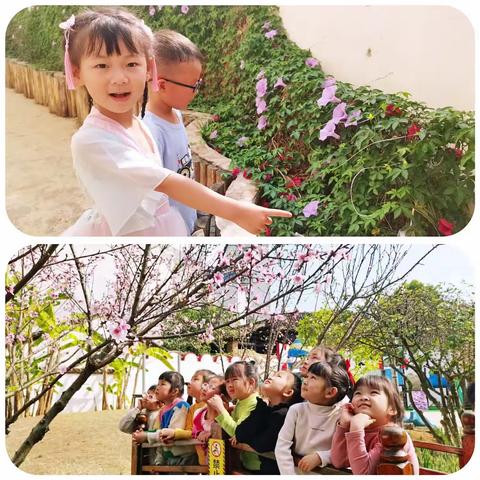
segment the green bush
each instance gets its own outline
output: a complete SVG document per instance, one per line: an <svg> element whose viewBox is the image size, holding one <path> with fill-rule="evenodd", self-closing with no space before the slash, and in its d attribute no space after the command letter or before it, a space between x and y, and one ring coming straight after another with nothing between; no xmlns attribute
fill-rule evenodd
<svg viewBox="0 0 480 480"><path fill-rule="evenodd" d="M448 473L453 473L459 471L459 459L457 455L441 452L432 451L427 449L420 448L416 448L416 451L420 466L430 469Z"/></svg>
<svg viewBox="0 0 480 480"><path fill-rule="evenodd" d="M276 219L270 232L275 235L440 235L461 230L470 219L474 196L474 114L449 108L431 109L422 103L409 100L409 93L389 94L366 87L357 88L337 80L336 97L346 104L347 114L360 110L358 125L336 127L337 138L319 139L319 131L327 125L337 104L317 105L326 76L319 65L313 68L305 64L311 54L288 41L276 6L193 6L183 15L179 7L168 6L153 10L147 6L128 7L154 29L172 28L191 38L206 55L205 70L206 88L193 104L195 108L217 114L219 119L206 125L203 133L209 144L232 160L232 168L254 179L260 186L263 204L292 211L293 219ZM61 69L61 50L52 47L60 45L61 33L56 25L75 11L75 7L32 7L17 14L7 29L7 54L46 68ZM262 70L269 86L265 95L267 127L259 131L255 100L257 77ZM317 201L318 211L307 218L303 212L304 206ZM272 88L280 76L287 87ZM269 39L264 34L273 29L278 33ZM264 28L265 22L270 22L270 28Z"/></svg>

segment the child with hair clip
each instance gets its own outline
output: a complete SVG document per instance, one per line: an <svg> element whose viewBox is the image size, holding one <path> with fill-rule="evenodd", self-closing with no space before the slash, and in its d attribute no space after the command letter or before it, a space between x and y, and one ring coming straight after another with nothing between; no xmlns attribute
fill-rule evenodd
<svg viewBox="0 0 480 480"><path fill-rule="evenodd" d="M375 474L383 448L381 441L381 428L386 425L397 425L402 426L404 411L402 400L394 386L387 378L375 375L367 375L357 381L354 388L351 403L343 406L333 439L331 455L332 463L336 468L343 468L350 467L353 474ZM419 474L419 464L411 438L407 432L407 443L403 448L413 466L414 474Z"/></svg>
<svg viewBox="0 0 480 480"><path fill-rule="evenodd" d="M270 375L261 386L260 392L262 398L258 398L255 408L246 419L237 426L235 436L238 442L247 444L259 453L270 452L274 451L278 435L284 423L289 407L304 400L301 396L301 377L287 370L281 370ZM280 473L276 461L259 455L261 465L258 474L272 474L276 475Z"/></svg>
<svg viewBox="0 0 480 480"><path fill-rule="evenodd" d="M206 407L205 401L201 399L202 386L212 378L216 377L215 373L207 369L200 369L195 372L187 386L187 395L195 399L195 403L191 405L188 411L184 428L165 428L162 432L162 437L163 441L188 440L192 438L192 430L194 419L198 412L202 409Z"/></svg>
<svg viewBox="0 0 480 480"><path fill-rule="evenodd" d="M282 428L279 433L275 449L275 455L281 475L296 475L293 454L299 455L303 457L297 465L301 472L308 472L319 466L327 466L330 462L330 450L335 427L341 411L342 401L352 387L345 369L335 364L324 362L318 362L311 364L302 385L301 392L302 398L307 401L290 406Z"/></svg>
<svg viewBox="0 0 480 480"><path fill-rule="evenodd" d="M233 412L229 413L223 402L222 398L218 394L207 400L207 405L213 409L216 413L215 420L221 427L231 438L232 445L236 444L235 432L238 425L247 418L254 409L257 403L258 371L254 361L239 361L230 365L225 372L225 381L227 394L231 400L237 400ZM261 464L258 455L250 452L241 452L240 458L243 465L248 471L259 471Z"/></svg>
<svg viewBox="0 0 480 480"><path fill-rule="evenodd" d="M145 105L148 95L147 78L151 77L152 91L159 91L159 81L153 50L153 34L143 22L129 12L117 8L104 8L72 16L60 25L65 31L65 74L68 89L84 86L91 98L93 105L90 113L72 139L72 152L75 170L79 179L93 203L93 208L84 213L76 223L63 233L69 236L182 236L188 234L184 221L176 209L169 206L169 197L191 207L230 220L252 234L260 234L271 222L273 216L291 217L290 212L269 209L249 203L238 202L218 194L193 180L164 168L155 142L148 129L135 114L137 104L143 97Z"/></svg>
<svg viewBox="0 0 480 480"><path fill-rule="evenodd" d="M192 436L204 444L196 447L199 464L204 465L208 463L207 458L208 448L207 444L211 434L212 424L215 423L215 418L217 415L217 411L206 403L206 402L215 395L221 396L225 409L228 405L227 394L224 377L219 375L215 375L202 385L200 396L201 403L206 406L199 410L193 421Z"/></svg>
<svg viewBox="0 0 480 480"><path fill-rule="evenodd" d="M138 430L132 434L132 438L136 443L141 444L147 442L151 444L159 442L169 442L169 436L165 434L165 430L172 429L184 429L187 415L190 405L182 399L184 391L184 380L182 375L174 371L168 371L161 374L155 392L157 399L165 404L159 411L159 429L153 432L146 432ZM158 465L191 465L196 463L196 454L193 446L187 445L181 445L177 446L173 444L168 446L157 447L154 463Z"/></svg>

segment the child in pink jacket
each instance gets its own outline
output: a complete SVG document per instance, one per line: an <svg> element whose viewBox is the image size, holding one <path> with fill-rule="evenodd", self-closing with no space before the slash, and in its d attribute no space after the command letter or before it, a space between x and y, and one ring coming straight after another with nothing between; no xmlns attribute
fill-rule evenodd
<svg viewBox="0 0 480 480"><path fill-rule="evenodd" d="M343 468L350 467L353 474L376 474L376 469L380 461L380 456L383 449L380 436L382 427L389 424L395 424L401 426L404 412L402 401L394 386L385 377L374 375L361 377L355 385L351 403L344 405L332 440L331 461L336 468ZM413 465L414 474L419 474L419 464L411 438L407 435L407 442L403 448L407 453L408 459Z"/></svg>

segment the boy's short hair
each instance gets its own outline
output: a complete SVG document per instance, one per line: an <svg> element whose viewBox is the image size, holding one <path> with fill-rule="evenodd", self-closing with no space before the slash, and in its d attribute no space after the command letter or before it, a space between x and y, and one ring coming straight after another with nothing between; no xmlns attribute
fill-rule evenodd
<svg viewBox="0 0 480 480"><path fill-rule="evenodd" d="M153 48L156 62L158 66L165 64L175 64L185 62L190 62L196 60L203 64L204 57L200 50L193 42L183 35L175 31L167 29L158 30L154 35L154 46Z"/></svg>

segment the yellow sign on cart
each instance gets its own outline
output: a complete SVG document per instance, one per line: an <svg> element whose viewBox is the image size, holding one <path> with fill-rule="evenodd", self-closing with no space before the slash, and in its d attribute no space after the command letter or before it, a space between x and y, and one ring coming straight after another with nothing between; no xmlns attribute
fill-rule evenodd
<svg viewBox="0 0 480 480"><path fill-rule="evenodd" d="M225 444L224 440L211 438L208 442L208 455L209 475L225 475Z"/></svg>

